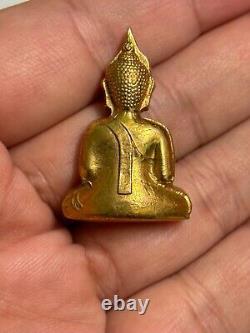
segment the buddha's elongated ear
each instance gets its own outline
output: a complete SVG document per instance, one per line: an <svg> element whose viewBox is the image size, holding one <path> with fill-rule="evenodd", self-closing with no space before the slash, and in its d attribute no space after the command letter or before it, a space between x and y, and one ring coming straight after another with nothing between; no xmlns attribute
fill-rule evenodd
<svg viewBox="0 0 250 333"><path fill-rule="evenodd" d="M102 80L102 85L104 89L106 100L106 105L109 109L110 107L111 113L112 115L114 111L114 106L111 99L110 94L109 95L107 84L105 79Z"/></svg>
<svg viewBox="0 0 250 333"><path fill-rule="evenodd" d="M141 105L140 110L141 111L145 111L147 110L149 106L152 93L153 90L155 85L152 76L150 76L149 79L149 85L147 90L146 95Z"/></svg>

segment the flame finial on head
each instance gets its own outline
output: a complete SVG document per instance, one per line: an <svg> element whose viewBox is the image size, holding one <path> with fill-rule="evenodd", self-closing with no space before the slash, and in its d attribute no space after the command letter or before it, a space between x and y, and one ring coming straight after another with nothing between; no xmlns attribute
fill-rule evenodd
<svg viewBox="0 0 250 333"><path fill-rule="evenodd" d="M106 93L106 104L113 112L115 108L118 111L126 111L130 110L137 111L147 108L152 92L154 84L148 60L139 49L130 28L129 28L125 39L119 52L107 68L105 78L103 81L103 85Z"/></svg>

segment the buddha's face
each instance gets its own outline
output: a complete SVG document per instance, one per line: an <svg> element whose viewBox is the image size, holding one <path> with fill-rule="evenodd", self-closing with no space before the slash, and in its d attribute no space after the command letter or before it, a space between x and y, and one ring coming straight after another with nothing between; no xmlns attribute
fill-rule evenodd
<svg viewBox="0 0 250 333"><path fill-rule="evenodd" d="M117 59L111 63L107 69L105 79L106 86L112 103L116 109L121 110L130 110L139 111L143 102L146 97L150 83L150 74L148 70L145 65L141 62L134 49L134 46L131 42L127 41L123 46L122 50L119 55Z"/></svg>

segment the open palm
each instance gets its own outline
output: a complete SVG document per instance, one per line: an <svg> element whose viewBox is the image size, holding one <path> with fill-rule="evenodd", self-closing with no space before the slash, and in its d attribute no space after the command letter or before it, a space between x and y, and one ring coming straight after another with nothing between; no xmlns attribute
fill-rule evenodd
<svg viewBox="0 0 250 333"><path fill-rule="evenodd" d="M250 333L250 253L249 240L250 152L250 30L249 1L198 1L150 0L144 1L34 0L0 13L0 79L1 83L0 104L0 195L0 333L84 333L136 333L140 332L195 333L205 332ZM98 101L96 90L107 64L113 57L128 26L132 27L141 49L151 59L156 87L148 116L167 125L173 134L178 162L176 184L187 190L193 200L193 212L189 222L171 223L95 225L80 223L69 231L62 222L60 203L66 192L77 180L77 161L80 138L91 121L104 115L104 108ZM125 297L151 298L148 310L143 317L134 312L110 312L106 314L101 310L100 300L115 294Z"/></svg>

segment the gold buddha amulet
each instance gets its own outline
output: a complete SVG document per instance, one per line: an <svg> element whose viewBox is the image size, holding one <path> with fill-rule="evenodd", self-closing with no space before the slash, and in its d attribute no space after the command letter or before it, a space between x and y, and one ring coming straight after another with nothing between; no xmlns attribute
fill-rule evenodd
<svg viewBox="0 0 250 333"><path fill-rule="evenodd" d="M175 164L174 150L171 136L167 128L153 120L142 118L140 112L146 109L149 104L154 85L154 81L152 77L149 62L139 49L130 29L129 29L120 51L107 68L103 84L106 96L106 104L111 110L111 114L107 118L95 121L88 129L82 143L79 164L79 171L81 179L81 185L71 190L66 196L62 204L63 213L65 217L76 220L99 222L137 222L170 221L188 219L191 212L191 202L187 194L181 189L173 185Z"/></svg>

